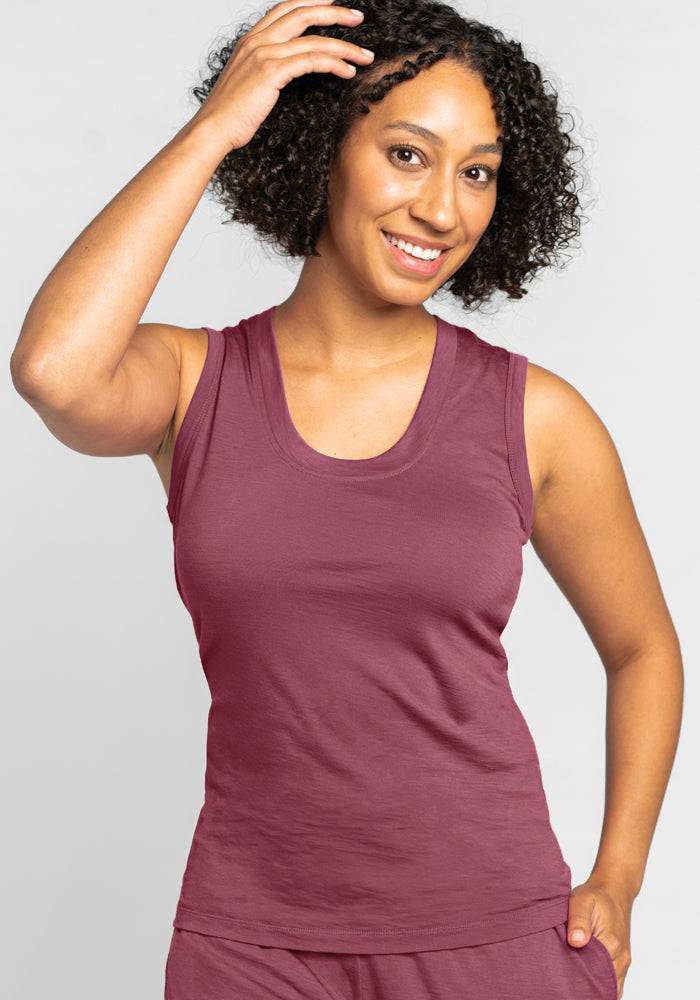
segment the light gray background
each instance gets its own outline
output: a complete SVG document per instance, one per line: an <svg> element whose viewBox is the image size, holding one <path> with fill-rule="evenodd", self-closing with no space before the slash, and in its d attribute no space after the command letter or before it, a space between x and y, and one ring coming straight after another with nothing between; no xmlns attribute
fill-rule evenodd
<svg viewBox="0 0 700 1000"><path fill-rule="evenodd" d="M119 5L27 0L2 16L3 128L2 229L8 257L1 273L5 354L2 395L4 611L0 732L3 788L0 993L15 1000L160 999L174 908L203 791L206 717L209 701L190 618L176 593L165 492L147 456L104 459L77 454L58 442L11 386L8 362L28 306L47 273L82 228L193 114L197 106L186 96L213 38L263 6L220 0L123 0ZM687 677L684 731L641 891L633 910L632 965L625 988L626 1000L692 996L696 988L694 906L700 887L696 865L698 728L697 723L697 393L696 244L699 225L694 61L699 10L692 0L563 3L559 0L473 0L467 11L516 35L549 71L583 119L595 197L581 251L567 270L538 282L524 301L483 317L434 301L432 310L555 371L573 383L597 410L615 439L684 649ZM553 824L576 882L585 879L595 856L603 807L605 682L602 667L577 617L528 547L522 592L506 634L513 690L537 741ZM173 255L143 320L224 327L287 297L298 271L263 252L240 227L222 226L219 208L203 199Z"/></svg>

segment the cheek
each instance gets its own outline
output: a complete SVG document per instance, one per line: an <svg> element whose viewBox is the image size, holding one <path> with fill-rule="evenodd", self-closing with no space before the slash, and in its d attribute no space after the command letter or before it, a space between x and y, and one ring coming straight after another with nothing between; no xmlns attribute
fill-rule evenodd
<svg viewBox="0 0 700 1000"><path fill-rule="evenodd" d="M348 191L353 204L365 214L374 217L392 210L396 203L400 203L405 199L406 193L405 186L395 174L382 169L382 165L371 162L359 166L349 180Z"/></svg>
<svg viewBox="0 0 700 1000"><path fill-rule="evenodd" d="M413 186L402 181L394 174L386 176L375 175L374 186L375 203L378 213L392 211L397 207L409 203L416 195Z"/></svg>
<svg viewBox="0 0 700 1000"><path fill-rule="evenodd" d="M364 217L371 216L380 211L386 199L387 186L376 170L366 163L356 162L352 170L344 170L336 175L329 184L329 209L340 222L341 218L345 226L353 227L353 223Z"/></svg>
<svg viewBox="0 0 700 1000"><path fill-rule="evenodd" d="M493 216L496 204L496 194L494 189L493 195L489 192L484 194L477 202L473 204L470 212L472 223L472 228L476 236L480 237L487 228Z"/></svg>

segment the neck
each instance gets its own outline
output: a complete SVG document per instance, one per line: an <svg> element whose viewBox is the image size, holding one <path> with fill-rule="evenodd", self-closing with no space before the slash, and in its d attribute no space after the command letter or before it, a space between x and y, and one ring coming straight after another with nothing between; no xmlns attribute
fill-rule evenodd
<svg viewBox="0 0 700 1000"><path fill-rule="evenodd" d="M323 257L317 258L306 258L299 280L292 294L274 310L273 319L279 348L291 354L302 355L315 367L332 370L372 368L401 361L423 350L431 351L436 337L436 320L422 305L402 305L386 301L334 277L325 265Z"/></svg>

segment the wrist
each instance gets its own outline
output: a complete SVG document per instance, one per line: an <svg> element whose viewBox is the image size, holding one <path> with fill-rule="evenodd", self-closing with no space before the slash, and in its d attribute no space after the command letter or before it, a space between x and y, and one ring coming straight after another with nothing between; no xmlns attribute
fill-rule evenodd
<svg viewBox="0 0 700 1000"><path fill-rule="evenodd" d="M199 159L205 164L210 173L214 172L220 163L231 150L231 144L215 120L209 117L199 117L199 112L179 130L172 141L194 158Z"/></svg>
<svg viewBox="0 0 700 1000"><path fill-rule="evenodd" d="M641 888L642 879L638 874L627 869L620 864L602 863L596 863L593 868L587 881L604 887L609 892L623 899L627 906L631 907Z"/></svg>

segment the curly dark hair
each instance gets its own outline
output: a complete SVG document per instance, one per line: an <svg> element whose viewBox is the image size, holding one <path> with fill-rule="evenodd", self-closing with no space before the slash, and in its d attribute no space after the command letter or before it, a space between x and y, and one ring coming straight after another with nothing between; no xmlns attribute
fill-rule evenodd
<svg viewBox="0 0 700 1000"><path fill-rule="evenodd" d="M346 39L376 52L373 64L360 66L351 80L329 73L308 73L285 85L276 104L247 145L228 152L214 173L209 188L233 221L253 226L259 236L285 257L320 256L315 248L328 208L327 172L334 152L340 148L357 116L369 113L368 102L379 102L391 88L446 57L460 62L479 75L491 95L504 146L495 210L488 227L470 257L441 287L461 299L464 308L479 307L498 290L517 300L527 293L523 286L543 267L564 265L569 256L562 252L577 242L582 218L580 196L582 175L575 169L583 151L573 138L572 115L559 112L557 92L536 64L527 59L520 43L506 38L500 30L462 17L453 7L435 0L359 0L365 17L358 26L311 26L303 33ZM206 70L211 74L191 91L203 105L238 42L254 25L242 24L235 36L210 52ZM334 0L340 6L356 5L358 0Z"/></svg>

